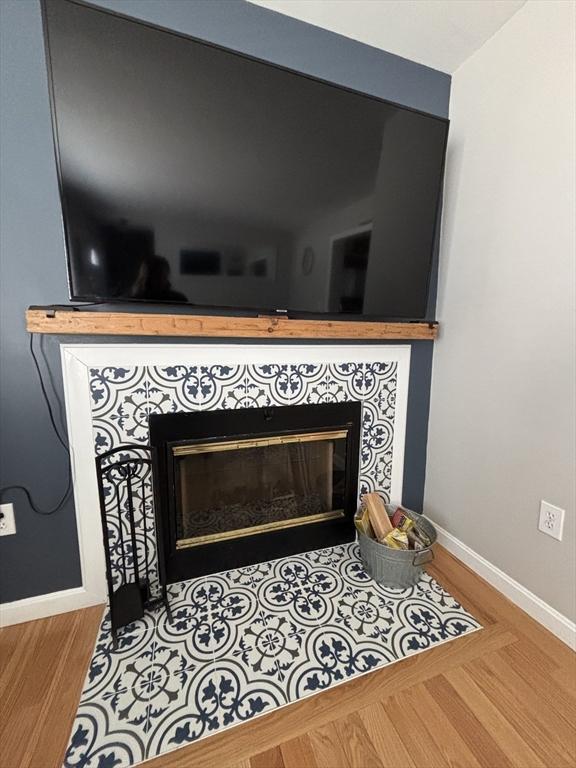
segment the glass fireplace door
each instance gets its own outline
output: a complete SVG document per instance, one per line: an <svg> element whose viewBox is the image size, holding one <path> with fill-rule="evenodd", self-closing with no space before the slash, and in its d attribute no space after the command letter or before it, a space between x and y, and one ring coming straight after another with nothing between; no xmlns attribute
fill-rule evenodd
<svg viewBox="0 0 576 768"><path fill-rule="evenodd" d="M331 431L196 443L172 447L175 472L176 532L176 548L180 549L333 519L344 515L346 484L346 455L348 430Z"/></svg>

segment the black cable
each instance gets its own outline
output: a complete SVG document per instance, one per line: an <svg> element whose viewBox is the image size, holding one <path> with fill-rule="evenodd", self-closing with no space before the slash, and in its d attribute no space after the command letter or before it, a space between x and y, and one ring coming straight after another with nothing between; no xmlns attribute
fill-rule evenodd
<svg viewBox="0 0 576 768"><path fill-rule="evenodd" d="M68 478L67 487L64 496L61 498L56 507L49 510L42 510L35 504L29 491L25 486L19 485L14 485L6 486L0 489L0 495L7 491L14 490L20 491L25 495L32 510L37 514L41 516L49 516L54 514L62 508L70 495L72 483L71 474L70 470L68 470Z"/></svg>
<svg viewBox="0 0 576 768"><path fill-rule="evenodd" d="M57 438L63 447L67 454L68 458L70 458L69 446L60 434L59 430L56 423L52 408L45 386L40 366L33 347L34 334L30 332L30 341L29 348L37 373L41 389L48 411L52 426Z"/></svg>
<svg viewBox="0 0 576 768"><path fill-rule="evenodd" d="M12 490L19 490L25 495L32 510L37 514L45 516L51 515L58 511L63 507L69 496L72 489L72 478L69 446L61 434L57 426L52 407L45 386L40 366L34 350L33 344L34 334L31 332L29 348L38 377L42 393L48 412L52 427L57 438L67 454L67 486L64 494L56 506L48 510L42 510L35 503L30 492L25 486L19 485L11 485L0 488L0 497L6 492Z"/></svg>
<svg viewBox="0 0 576 768"><path fill-rule="evenodd" d="M50 396L52 403L55 400L58 410L58 425L61 433L65 433L66 427L65 428L66 420L62 403L59 397L58 391L46 352L45 343L47 336L43 333L39 338L39 343L37 351L37 355L40 359L47 380L46 384L50 383Z"/></svg>

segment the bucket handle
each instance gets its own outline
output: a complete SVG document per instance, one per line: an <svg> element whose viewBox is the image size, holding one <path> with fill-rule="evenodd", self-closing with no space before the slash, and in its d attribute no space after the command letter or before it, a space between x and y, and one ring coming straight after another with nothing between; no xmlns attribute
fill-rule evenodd
<svg viewBox="0 0 576 768"><path fill-rule="evenodd" d="M414 556L412 566L420 566L430 562L434 560L434 552L430 549L416 551Z"/></svg>

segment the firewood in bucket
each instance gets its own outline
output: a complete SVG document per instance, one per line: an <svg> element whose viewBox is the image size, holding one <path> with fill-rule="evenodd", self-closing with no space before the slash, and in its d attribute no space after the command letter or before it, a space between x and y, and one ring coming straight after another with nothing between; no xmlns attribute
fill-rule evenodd
<svg viewBox="0 0 576 768"><path fill-rule="evenodd" d="M362 507L356 515L354 519L355 525L358 530L365 535L370 538L374 539L376 538L370 522L369 514L367 508Z"/></svg>
<svg viewBox="0 0 576 768"><path fill-rule="evenodd" d="M381 497L375 492L363 494L361 498L362 503L368 511L371 525L377 540L381 542L393 528L387 513L385 505Z"/></svg>

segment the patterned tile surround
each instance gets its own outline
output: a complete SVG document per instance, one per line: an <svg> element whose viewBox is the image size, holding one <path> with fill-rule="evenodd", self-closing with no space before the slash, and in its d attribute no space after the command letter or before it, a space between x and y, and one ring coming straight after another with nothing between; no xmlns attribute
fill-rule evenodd
<svg viewBox="0 0 576 768"><path fill-rule="evenodd" d="M402 471L398 437L394 435L398 420L396 402L399 383L399 364L392 352L374 348L374 358L366 362L312 362L246 364L214 363L147 365L107 365L88 369L95 452L100 453L125 443L148 443L148 417L150 413L308 404L357 400L362 402L362 433L359 486L359 493L377 489L389 500L393 490L400 501L401 488L392 489L392 476L394 460L398 466L397 477ZM153 531L148 533L146 548L141 520L141 506L136 503L136 519L138 528L137 543L140 558L148 551L154 589L157 571ZM112 521L110 530L113 547L113 567L118 581L120 572L121 539L117 524ZM106 488L111 512L115 509L116 500L112 488ZM130 563L131 546L125 534L125 552ZM126 499L121 502L127 515ZM400 384L407 390L407 380ZM244 347L247 356L251 347ZM127 521L123 531L128 532Z"/></svg>
<svg viewBox="0 0 576 768"><path fill-rule="evenodd" d="M480 624L428 575L406 591L380 587L364 572L354 543L209 576L169 586L174 622L169 623L163 608L124 629L114 652L108 620L104 615L65 759L65 768L124 768L213 734L479 628Z"/></svg>

